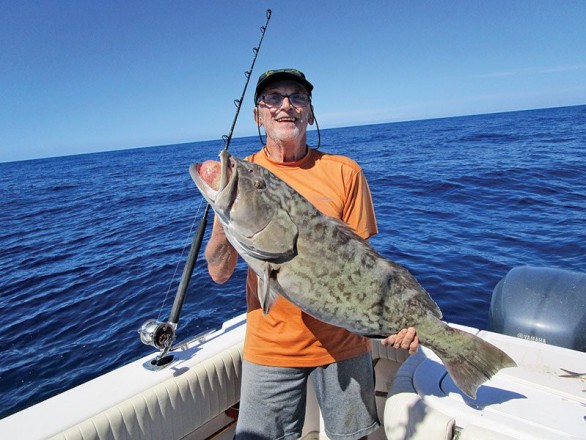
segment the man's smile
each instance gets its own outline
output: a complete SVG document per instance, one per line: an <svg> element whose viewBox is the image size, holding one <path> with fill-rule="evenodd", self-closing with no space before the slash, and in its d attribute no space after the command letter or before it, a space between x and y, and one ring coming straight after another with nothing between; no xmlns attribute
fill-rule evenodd
<svg viewBox="0 0 586 440"><path fill-rule="evenodd" d="M299 119L298 118L289 116L285 117L277 118L273 119L277 122L295 122Z"/></svg>

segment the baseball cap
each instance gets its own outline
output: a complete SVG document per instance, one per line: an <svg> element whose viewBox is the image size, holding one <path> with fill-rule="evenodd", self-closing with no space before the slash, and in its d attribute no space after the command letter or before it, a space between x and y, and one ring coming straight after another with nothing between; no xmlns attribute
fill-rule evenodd
<svg viewBox="0 0 586 440"><path fill-rule="evenodd" d="M313 85L307 80L303 72L292 68L287 68L285 69L269 70L260 75L256 87L254 98L254 102L256 103L259 95L265 87L274 82L284 80L292 80L304 86L310 95L313 89Z"/></svg>

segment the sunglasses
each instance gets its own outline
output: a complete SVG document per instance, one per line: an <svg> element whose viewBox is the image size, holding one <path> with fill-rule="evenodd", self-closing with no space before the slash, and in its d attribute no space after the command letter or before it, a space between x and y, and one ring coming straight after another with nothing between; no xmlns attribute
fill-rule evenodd
<svg viewBox="0 0 586 440"><path fill-rule="evenodd" d="M306 107L310 104L310 99L308 95L303 93L296 93L289 95L283 95L275 93L270 94L262 95L257 99L257 104L261 102L265 104L266 106L271 108L278 107L282 106L284 98L288 98L291 105L295 107Z"/></svg>

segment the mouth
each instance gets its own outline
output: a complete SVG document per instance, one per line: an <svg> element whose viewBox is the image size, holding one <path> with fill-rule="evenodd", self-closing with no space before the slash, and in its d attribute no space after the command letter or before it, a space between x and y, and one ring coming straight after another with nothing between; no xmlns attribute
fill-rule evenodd
<svg viewBox="0 0 586 440"><path fill-rule="evenodd" d="M273 119L277 122L282 123L294 123L298 121L299 119L295 117L288 116L286 117L277 118Z"/></svg>
<svg viewBox="0 0 586 440"><path fill-rule="evenodd" d="M219 195L234 178L234 170L235 164L227 151L220 154L221 162L210 160L200 163L195 163L190 166L190 174L196 185L208 201L214 202Z"/></svg>

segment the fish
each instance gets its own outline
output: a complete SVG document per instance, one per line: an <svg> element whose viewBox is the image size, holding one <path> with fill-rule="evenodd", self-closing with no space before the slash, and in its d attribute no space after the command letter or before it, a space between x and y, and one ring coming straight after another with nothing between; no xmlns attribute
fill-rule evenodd
<svg viewBox="0 0 586 440"><path fill-rule="evenodd" d="M224 149L220 154L220 162L212 160L191 164L189 172L198 189L213 209L224 229L227 239L258 277L258 295L262 310L266 314L277 297L281 295L315 318L365 336L386 337L408 327L415 327L421 345L431 349L441 360L456 385L468 396L475 400L478 387L502 369L516 366L515 361L499 348L472 334L449 326L441 320L442 312L429 294L406 268L385 258L341 220L323 214L293 188L262 166L237 158Z"/></svg>

